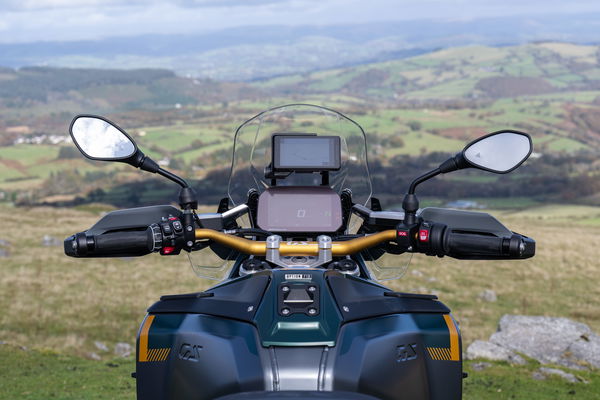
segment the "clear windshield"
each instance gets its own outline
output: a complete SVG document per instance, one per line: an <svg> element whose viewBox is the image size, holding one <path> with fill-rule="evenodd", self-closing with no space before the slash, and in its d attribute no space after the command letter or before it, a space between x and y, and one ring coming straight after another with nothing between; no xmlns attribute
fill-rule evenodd
<svg viewBox="0 0 600 400"><path fill-rule="evenodd" d="M282 135L315 134L319 136L340 136L341 158L341 168L337 171L330 171L330 186L339 194L345 189L351 189L353 203L366 205L370 198L372 189L367 159L367 143L365 133L357 123L340 113L320 106L301 104L293 104L274 108L263 112L248 120L237 129L234 141L233 155L228 187L228 196L235 206L246 203L249 190L256 189L261 193L271 185L271 180L265 177L265 169L272 161L272 138L273 134ZM398 279L407 270L410 254L403 255L373 254L370 261L366 261L373 277L378 280ZM219 260L207 249L190 256L194 270L198 276L214 279L223 279L233 262ZM319 174L293 174L277 182L278 186L317 186L322 182ZM362 221L353 216L348 227L348 233L355 233Z"/></svg>
<svg viewBox="0 0 600 400"><path fill-rule="evenodd" d="M242 124L236 132L234 144L233 157L228 189L228 195L235 205L246 203L248 191L253 188L261 192L270 186L270 179L265 178L265 169L271 162L271 138L273 134L316 134L320 136L337 136L341 138L341 169L330 173L330 186L339 193L347 188L351 190L354 203L366 204L371 195L371 182L368 167L366 138L363 129L355 122L338 112L318 106L301 104L294 104L274 108L261 113ZM321 177L317 174L292 174L277 184L282 185L298 186L319 184Z"/></svg>

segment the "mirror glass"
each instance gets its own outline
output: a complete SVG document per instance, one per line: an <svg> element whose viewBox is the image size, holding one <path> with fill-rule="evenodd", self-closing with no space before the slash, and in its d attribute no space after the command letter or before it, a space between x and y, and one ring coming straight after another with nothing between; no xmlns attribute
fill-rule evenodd
<svg viewBox="0 0 600 400"><path fill-rule="evenodd" d="M91 158L103 160L111 160L127 158L133 155L136 151L136 147L130 138L114 126L100 118L88 117L78 117L72 125L71 130L73 139L84 154Z"/></svg>
<svg viewBox="0 0 600 400"><path fill-rule="evenodd" d="M500 173L507 172L521 164L529 155L532 149L529 137L523 134L508 132L498 132L498 133L487 137L467 146L463 152L464 158L473 166Z"/></svg>

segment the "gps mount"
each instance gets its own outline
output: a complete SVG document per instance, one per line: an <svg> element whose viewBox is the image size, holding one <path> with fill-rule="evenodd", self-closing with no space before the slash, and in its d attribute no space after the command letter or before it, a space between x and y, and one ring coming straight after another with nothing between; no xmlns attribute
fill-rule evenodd
<svg viewBox="0 0 600 400"><path fill-rule="evenodd" d="M341 141L339 136L319 136L315 133L277 133L272 136L272 161L265 169L265 177L271 180L271 186L277 186L277 179L285 179L293 173L321 173L321 185L329 186L329 172L341 169Z"/></svg>

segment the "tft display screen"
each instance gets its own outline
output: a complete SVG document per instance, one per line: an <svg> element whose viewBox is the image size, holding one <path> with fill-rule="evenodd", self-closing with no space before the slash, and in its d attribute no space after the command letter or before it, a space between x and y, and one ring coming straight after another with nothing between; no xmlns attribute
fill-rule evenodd
<svg viewBox="0 0 600 400"><path fill-rule="evenodd" d="M268 189L260 195L258 204L257 223L260 228L273 232L333 232L340 228L342 221L342 213L340 196L328 187L273 187Z"/></svg>
<svg viewBox="0 0 600 400"><path fill-rule="evenodd" d="M315 171L338 170L340 167L340 138L336 136L292 135L275 135L273 138L273 165L275 170L286 171Z"/></svg>

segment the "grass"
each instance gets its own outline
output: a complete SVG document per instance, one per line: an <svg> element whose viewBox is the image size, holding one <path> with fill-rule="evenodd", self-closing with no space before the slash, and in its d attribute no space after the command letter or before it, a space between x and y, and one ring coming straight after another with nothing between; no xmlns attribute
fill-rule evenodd
<svg viewBox="0 0 600 400"><path fill-rule="evenodd" d="M522 218L530 220L535 220L547 222L555 224L562 224L583 223L587 225L593 225L593 221L600 218L600 207L576 205L545 205L536 208L514 212L510 212L509 216L512 218Z"/></svg>
<svg viewBox="0 0 600 400"><path fill-rule="evenodd" d="M578 371L574 374L583 381L576 383L568 383L558 377L550 377L542 381L533 379L532 374L540 365L532 362L525 366L516 366L498 362L492 363L490 367L480 371L473 370L473 362L466 362L465 369L469 376L464 382L463 388L464 392L463 400L500 400L519 399L536 400L591 399L597 399L600 392L600 375L596 372Z"/></svg>
<svg viewBox="0 0 600 400"><path fill-rule="evenodd" d="M430 133L418 131L420 132L411 132L404 135L402 137L406 144L402 147L391 148L386 151L386 156L391 157L401 154L416 155L423 154L429 152L438 151L447 152L458 151L465 145L462 141L441 137Z"/></svg>
<svg viewBox="0 0 600 400"><path fill-rule="evenodd" d="M111 344L118 342L134 343L135 333L144 314L144 310L162 294L197 291L207 287L209 282L196 279L191 272L187 256L177 256L168 258L155 255L137 259L87 260L72 259L64 256L62 246L44 247L41 243L43 235L50 235L61 240L71 234L87 229L99 218L98 214L85 211L40 208L27 211L1 205L0 213L7 221L6 232L19 232L19 240L9 234L0 237L11 242L9 258L1 259L0 272L0 305L4 311L0 316L0 340L19 345L33 346L84 357L95 350L93 342L98 340ZM14 218L14 213L18 213L20 218Z"/></svg>
<svg viewBox="0 0 600 400"><path fill-rule="evenodd" d="M48 145L31 145L22 144L13 146L0 148L0 159L15 160L26 166L36 165L41 159L50 160L55 159L58 154L59 148L58 146Z"/></svg>
<svg viewBox="0 0 600 400"><path fill-rule="evenodd" d="M135 381L130 375L135 369L135 364L133 358L118 358L103 362L94 361L49 351L32 350L9 345L0 345L0 376L2 380L0 386L0 398L5 399L39 400L54 399L135 399Z"/></svg>

